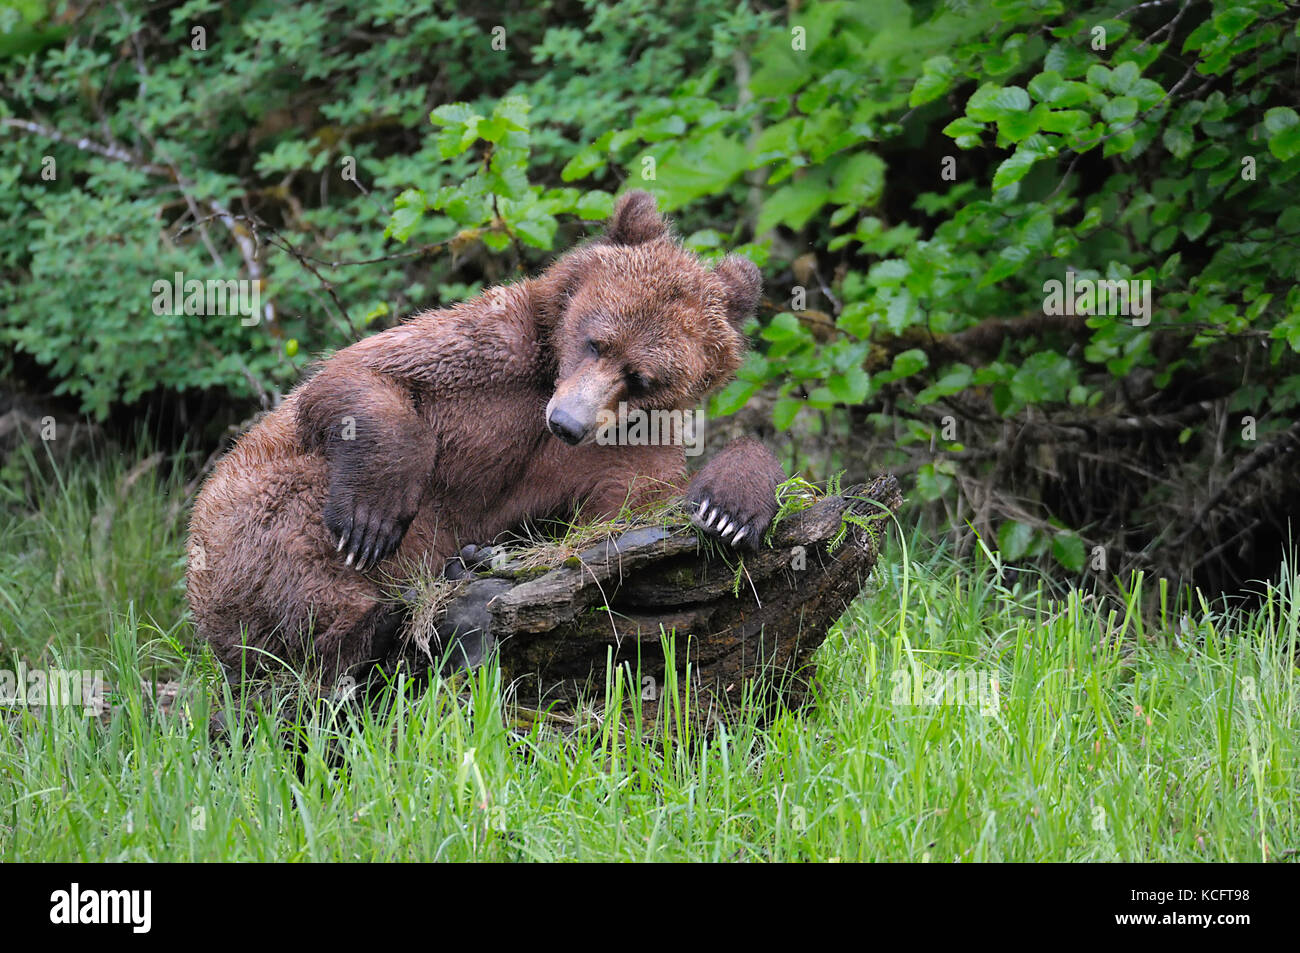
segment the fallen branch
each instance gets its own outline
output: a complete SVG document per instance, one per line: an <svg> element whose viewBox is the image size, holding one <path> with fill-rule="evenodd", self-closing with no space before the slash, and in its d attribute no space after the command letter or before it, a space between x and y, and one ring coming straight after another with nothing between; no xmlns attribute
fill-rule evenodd
<svg viewBox="0 0 1300 953"><path fill-rule="evenodd" d="M745 557L742 570L734 555L702 541L689 525L643 527L609 539L541 574L517 559L468 584L445 606L442 646L458 645L471 665L496 650L511 700L523 708L570 715L605 700L609 664L622 669L625 692L642 700L645 718L654 719L660 699L676 690L685 710L706 721L724 714L748 697L769 711L780 702L795 708L809 703L815 667L811 656L858 593L875 564L894 511L903 503L895 477L885 476L817 502L781 521L772 532L771 545ZM414 668L428 666L409 645L401 658Z"/></svg>

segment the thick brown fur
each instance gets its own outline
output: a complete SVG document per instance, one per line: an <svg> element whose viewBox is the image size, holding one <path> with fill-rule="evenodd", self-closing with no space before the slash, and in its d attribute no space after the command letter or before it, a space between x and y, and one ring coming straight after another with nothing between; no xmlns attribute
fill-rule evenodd
<svg viewBox="0 0 1300 953"><path fill-rule="evenodd" d="M686 410L731 379L744 354L740 327L757 306L762 281L753 263L731 256L711 270L676 243L648 193L630 192L619 200L605 236L568 252L538 278L495 288L450 309L427 312L332 355L224 457L199 493L192 517L187 593L198 631L231 673L267 671L272 656L296 666L313 663L324 677L353 673L383 655L400 619L384 596L383 584L417 564L439 566L465 544L486 542L530 519L571 515L576 506L590 519L685 490L700 525L728 543L756 546L777 511L773 490L784 474L774 456L755 440L738 441L716 456L686 488L684 447L603 445L593 439L594 416L623 402L635 410Z"/></svg>

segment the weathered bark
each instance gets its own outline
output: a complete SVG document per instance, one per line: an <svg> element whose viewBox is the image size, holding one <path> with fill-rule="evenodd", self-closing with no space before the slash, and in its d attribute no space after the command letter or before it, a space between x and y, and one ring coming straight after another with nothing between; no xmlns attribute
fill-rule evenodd
<svg viewBox="0 0 1300 953"><path fill-rule="evenodd" d="M780 522L769 546L745 556L738 593L734 592L739 558L728 548L702 542L690 526L635 529L588 550L564 566L533 577L511 562L468 585L449 604L440 633L453 629L471 665L495 648L512 699L525 708L569 712L586 702L599 706L605 699L608 662L624 667L625 694L639 694L646 717L653 717L666 687L675 684L680 695L689 683L689 709L695 718L708 719L739 703L748 691L766 709L779 701L796 708L807 702L815 668L811 656L861 588L876 561L891 517L903 500L896 479L887 475L824 499ZM672 673L665 658L665 644L675 632ZM846 515L866 520L868 526L846 520Z"/></svg>

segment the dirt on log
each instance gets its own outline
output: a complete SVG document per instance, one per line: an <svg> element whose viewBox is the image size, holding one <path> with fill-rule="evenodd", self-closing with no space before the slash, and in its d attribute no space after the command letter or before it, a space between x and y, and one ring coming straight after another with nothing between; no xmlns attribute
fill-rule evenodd
<svg viewBox="0 0 1300 953"><path fill-rule="evenodd" d="M689 525L640 528L612 537L541 575L518 559L501 563L467 584L449 601L437 629L443 648L456 645L463 664L476 665L492 651L498 654L509 701L524 709L564 715L604 707L610 663L623 669L624 700L638 696L644 718L654 719L660 699L676 693L693 719L713 720L748 697L769 712L778 702L797 709L808 702L815 671L812 655L862 587L875 564L902 495L895 477L884 476L819 500L779 522L769 545L745 556L736 591L739 558L728 549L702 541ZM409 644L404 651L409 664L419 664Z"/></svg>

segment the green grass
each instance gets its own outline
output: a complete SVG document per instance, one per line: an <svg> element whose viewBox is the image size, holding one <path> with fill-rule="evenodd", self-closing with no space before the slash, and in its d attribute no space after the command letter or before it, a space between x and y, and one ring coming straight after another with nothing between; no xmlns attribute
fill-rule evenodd
<svg viewBox="0 0 1300 953"><path fill-rule="evenodd" d="M0 474L0 583L0 646L5 654L16 651L34 663L55 651L76 660L87 649L104 649L133 604L176 636L185 607L183 580L186 529L181 469L154 455L130 461L104 453L74 469L54 465L43 445L23 445Z"/></svg>
<svg viewBox="0 0 1300 953"><path fill-rule="evenodd" d="M747 717L704 738L599 722L564 738L539 725L521 730L501 707L497 670L480 670L459 690L445 683L396 696L381 711L299 715L290 708L259 718L222 745L207 738L208 706L230 704L209 660L191 646L179 588L183 537L169 508L179 484L152 471L124 489L123 465L109 461L54 480L0 530L0 666L102 667L110 683L131 687L170 659L192 690L187 717L159 717L131 691L107 724L85 717L80 708L9 709L0 716L0 857L31 860L633 859L638 860L1286 860L1300 847L1297 789L1300 700L1292 650L1300 627L1300 576L1290 564L1251 611L1181 599L1135 580L1122 599L1097 602L1018 582L988 552L961 564L913 537L906 562L896 540L886 552L884 569L820 649L821 700L817 710L757 726ZM935 705L911 696L918 672L967 672ZM118 516L95 537L94 519L111 501ZM280 733L291 725L302 765Z"/></svg>

